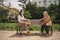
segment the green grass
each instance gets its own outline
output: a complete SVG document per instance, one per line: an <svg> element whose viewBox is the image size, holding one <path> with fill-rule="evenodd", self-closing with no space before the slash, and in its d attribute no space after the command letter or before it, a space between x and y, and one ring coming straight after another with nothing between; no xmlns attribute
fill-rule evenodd
<svg viewBox="0 0 60 40"><path fill-rule="evenodd" d="M0 30L16 30L17 24L18 23L0 23ZM41 25L33 25L33 24L29 26L29 30L40 31L41 29ZM57 30L60 31L60 24L53 24L52 28L53 26L53 30Z"/></svg>
<svg viewBox="0 0 60 40"><path fill-rule="evenodd" d="M16 29L17 23L0 23L0 30L15 30Z"/></svg>

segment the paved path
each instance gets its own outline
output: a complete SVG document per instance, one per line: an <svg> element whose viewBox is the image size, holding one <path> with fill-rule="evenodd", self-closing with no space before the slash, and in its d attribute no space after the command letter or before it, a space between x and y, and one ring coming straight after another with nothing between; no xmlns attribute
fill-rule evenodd
<svg viewBox="0 0 60 40"><path fill-rule="evenodd" d="M48 37L40 36L40 33L35 31L35 34L34 31L30 31L32 32L30 34L26 34L26 33L20 35L19 33L17 36L16 31L0 31L0 40L60 40L60 32L54 32L53 35Z"/></svg>

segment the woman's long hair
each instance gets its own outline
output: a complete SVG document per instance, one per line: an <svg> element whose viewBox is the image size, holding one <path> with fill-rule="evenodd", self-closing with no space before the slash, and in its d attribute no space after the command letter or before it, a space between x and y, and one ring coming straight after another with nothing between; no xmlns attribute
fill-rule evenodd
<svg viewBox="0 0 60 40"><path fill-rule="evenodd" d="M21 15L22 11L21 9L19 13L22 18L22 13Z"/></svg>

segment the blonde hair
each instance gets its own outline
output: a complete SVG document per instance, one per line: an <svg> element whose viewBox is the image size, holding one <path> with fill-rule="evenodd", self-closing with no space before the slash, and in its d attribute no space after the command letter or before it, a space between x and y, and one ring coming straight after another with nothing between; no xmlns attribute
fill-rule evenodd
<svg viewBox="0 0 60 40"><path fill-rule="evenodd" d="M48 13L49 12L45 11L42 13L48 15Z"/></svg>

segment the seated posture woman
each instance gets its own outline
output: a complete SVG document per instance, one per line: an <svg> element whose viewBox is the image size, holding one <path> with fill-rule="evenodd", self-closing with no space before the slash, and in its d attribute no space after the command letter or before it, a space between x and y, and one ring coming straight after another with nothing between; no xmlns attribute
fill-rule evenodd
<svg viewBox="0 0 60 40"><path fill-rule="evenodd" d="M44 11L43 14L44 16L41 20L40 18L40 22L42 22L41 33L42 35L43 33L44 28L46 32L46 36L47 35L49 34L49 30L51 26L52 28L52 22L50 18L50 16L49 16L47 11Z"/></svg>
<svg viewBox="0 0 60 40"><path fill-rule="evenodd" d="M24 17L24 11L22 10L20 10L18 17L18 28L20 26L24 26L24 29L26 26L26 31L29 32L28 27L30 24L30 20L25 18ZM20 31L21 33L21 30Z"/></svg>

